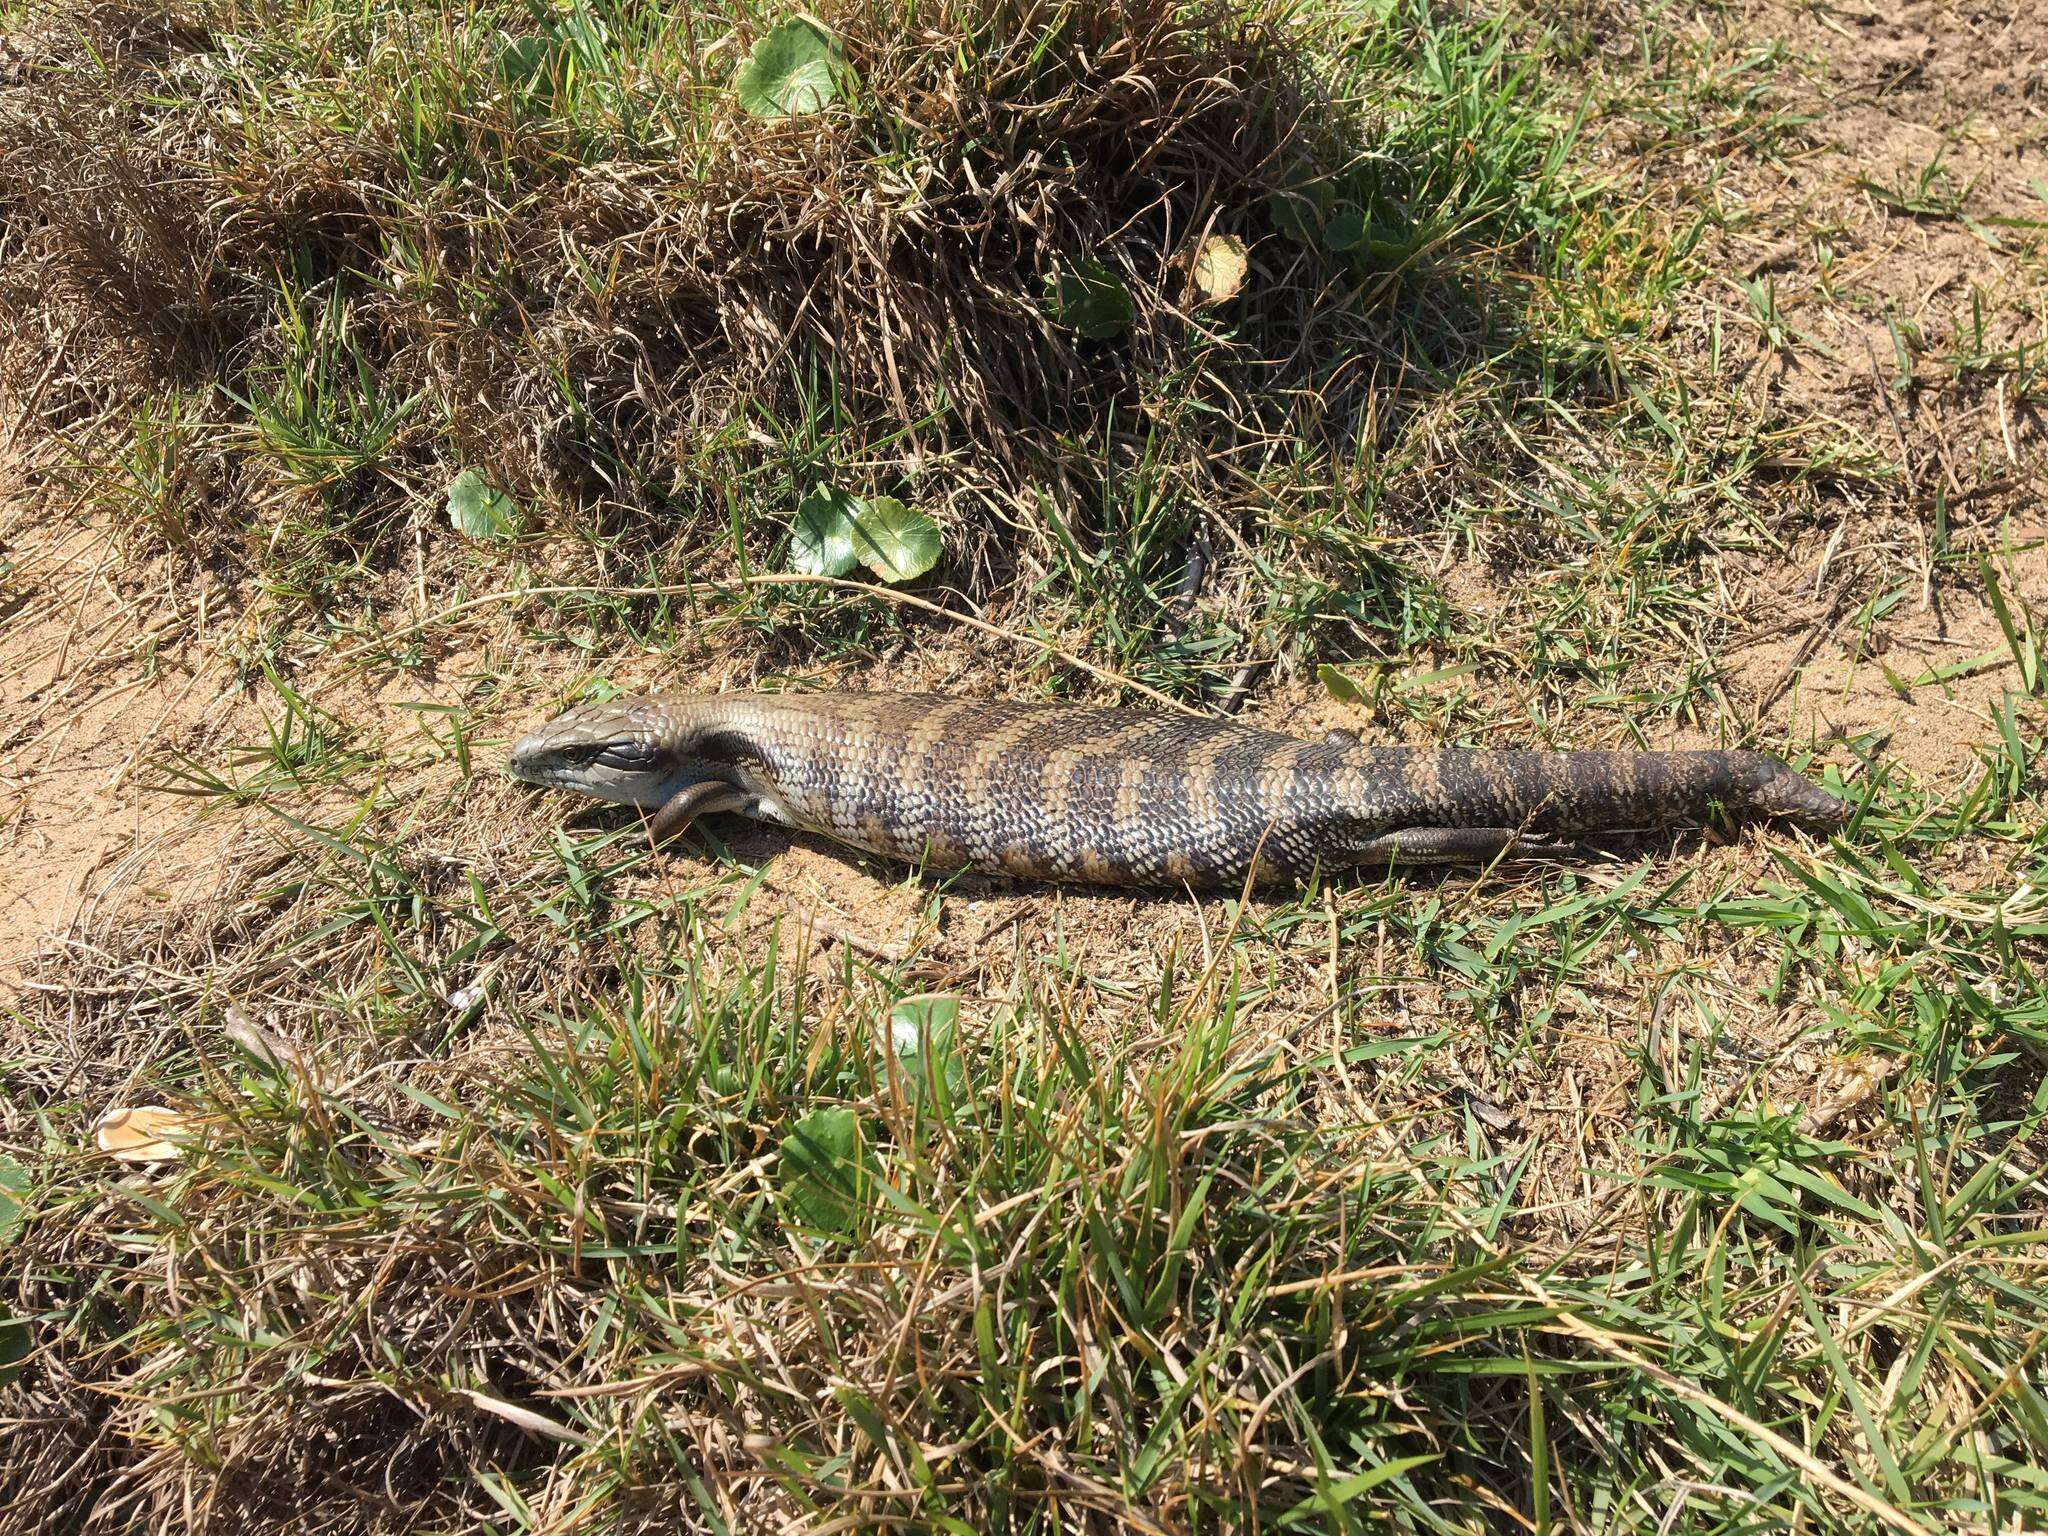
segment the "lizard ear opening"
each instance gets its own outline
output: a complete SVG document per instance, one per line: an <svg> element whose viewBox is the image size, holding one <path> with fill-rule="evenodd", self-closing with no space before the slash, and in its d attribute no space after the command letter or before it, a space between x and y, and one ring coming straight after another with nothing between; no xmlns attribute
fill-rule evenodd
<svg viewBox="0 0 2048 1536"><path fill-rule="evenodd" d="M700 815L741 809L749 801L746 793L726 781L713 779L690 784L677 792L655 813L648 826L650 843L657 845L682 832Z"/></svg>

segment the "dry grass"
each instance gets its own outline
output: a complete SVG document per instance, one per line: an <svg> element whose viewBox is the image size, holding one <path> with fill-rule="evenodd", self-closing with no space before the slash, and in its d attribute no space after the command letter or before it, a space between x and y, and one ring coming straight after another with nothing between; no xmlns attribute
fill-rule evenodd
<svg viewBox="0 0 2048 1536"><path fill-rule="evenodd" d="M817 117L767 124L736 110L731 73L772 15L293 2L13 13L0 66L0 284L31 484L0 520L1 643L10 869L49 879L58 798L151 823L34 960L0 1024L0 1529L1690 1532L2031 1529L2048 1504L2039 1218L2048 1010L2041 728L2040 387L2024 325L2043 287L2038 231L1996 223L1997 304L1974 332L1898 315L1914 389L1808 344L1893 282L1883 230L1813 185L1827 29L1803 16L1580 10L1564 33L1407 5L1365 14L1132 6L829 8L859 88ZM537 799L490 773L506 730L590 684L776 677L806 682L1111 695L1126 681L1307 733L1340 722L1416 740L1750 742L1799 751L1865 806L1843 839L1661 840L1598 859L1239 903L916 881L767 831L713 825L708 848L650 857L621 818ZM900 495L941 522L946 559L907 604L877 590L739 584L784 567L794 505L819 481ZM189 1115L195 1144L174 1164L122 1168L90 1149L95 1114L144 1101ZM1134 302L1128 334L1091 342L1058 323L1046 282L1084 256L1117 271ZM1268 200L1310 170L1373 217L1376 246L1290 237ZM517 495L529 524L505 545L454 539L441 497L470 468ZM1193 304L1185 262L1207 232L1248 240L1253 284L1228 305ZM1941 239L2019 207L1970 197L1933 214ZM161 900L158 833L200 866ZM510 38L534 39L545 69L501 70Z"/></svg>
<svg viewBox="0 0 2048 1536"><path fill-rule="evenodd" d="M111 8L24 24L8 111L13 306L45 327L28 359L58 363L36 407L87 446L135 411L207 384L244 405L243 421L186 425L186 478L145 521L168 533L231 526L251 503L358 545L463 466L548 509L549 520L689 557L727 533L735 482L796 463L920 500L945 517L965 585L983 595L1017 573L1017 541L1042 558L1053 539L1044 506L1079 512L1061 531L1091 549L1114 532L1086 513L1141 464L1160 494L1212 505L1355 434L1371 371L1361 366L1404 269L1496 237L1503 191L1375 140L1373 103L1333 95L1360 85L1317 57L1310 25L1280 8L1192 11L1156 2L1023 9L972 0L901 14L854 5L829 15L860 83L846 111L767 122L738 109L728 78L759 26L638 11L579 12L541 32L517 10L442 24L399 8L361 19L315 6L265 25L232 5L166 14ZM1394 241L1363 303L1327 302L1371 265L1266 237L1275 207L1303 189L1354 193ZM1129 333L1109 344L1084 340L1048 313L1048 285L1086 260L1116 272L1133 300ZM1229 313L1196 312L1188 268L1210 234L1263 241L1257 272ZM508 37L549 44L534 78L507 73Z"/></svg>

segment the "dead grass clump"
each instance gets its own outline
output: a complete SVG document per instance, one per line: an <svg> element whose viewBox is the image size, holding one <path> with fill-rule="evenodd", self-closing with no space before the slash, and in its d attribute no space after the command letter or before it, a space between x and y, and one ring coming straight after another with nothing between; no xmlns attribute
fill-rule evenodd
<svg viewBox="0 0 2048 1536"><path fill-rule="evenodd" d="M1258 466L1260 446L1287 417L1349 419L1319 371L1366 333L1351 281L1374 260L1398 267L1413 250L1346 261L1276 233L1275 201L1304 186L1325 209L1339 184L1396 208L1400 165L1364 165L1365 119L1321 78L1282 7L1188 9L1159 0L1058 8L990 0L939 0L907 22L897 7L826 6L850 70L845 100L813 116L764 121L741 110L730 83L758 25L614 10L544 24L489 8L440 24L397 7L351 20L218 3L186 14L104 8L35 29L0 108L6 242L21 256L3 300L51 354L36 407L82 441L118 444L145 396L199 385L255 500L361 534L470 467L575 526L638 527L649 540L706 540L729 525L729 486L749 475L847 477L951 511L969 549L1045 532L1043 495L1083 537L1108 475L1139 462L1208 492ZM1048 293L1087 262L1115 275L1131 297L1128 329L1093 341L1057 320ZM1224 233L1253 246L1251 282L1227 307L1195 312L1188 271L1201 239Z"/></svg>
<svg viewBox="0 0 2048 1536"><path fill-rule="evenodd" d="M315 1208L206 1178L169 1188L161 1174L139 1171L96 1192L74 1184L73 1220L44 1223L13 1258L23 1283L10 1286L9 1305L34 1309L30 1361L7 1391L9 1418L42 1431L0 1437L0 1529L386 1530L427 1514L484 1521L495 1508L469 1474L479 1468L522 1479L542 1470L560 1444L520 1421L547 1408L527 1373L571 1319L586 1315L594 1299L560 1266L535 1273L530 1252L476 1240L430 1214ZM189 1241L132 1245L121 1239L168 1194L190 1212Z"/></svg>

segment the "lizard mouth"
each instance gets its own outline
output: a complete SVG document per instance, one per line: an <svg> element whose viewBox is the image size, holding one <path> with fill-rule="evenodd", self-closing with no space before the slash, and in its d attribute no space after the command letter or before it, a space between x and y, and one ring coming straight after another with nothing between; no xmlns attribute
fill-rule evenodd
<svg viewBox="0 0 2048 1536"><path fill-rule="evenodd" d="M507 762L507 771L513 778L529 784L548 785L553 783L553 768L546 750L547 743L544 732L536 731L523 736L513 744Z"/></svg>
<svg viewBox="0 0 2048 1536"><path fill-rule="evenodd" d="M512 747L505 767L512 778L541 787L569 789L618 803L659 804L671 790L675 767L667 750L637 734L595 734L573 716L564 716L521 737Z"/></svg>

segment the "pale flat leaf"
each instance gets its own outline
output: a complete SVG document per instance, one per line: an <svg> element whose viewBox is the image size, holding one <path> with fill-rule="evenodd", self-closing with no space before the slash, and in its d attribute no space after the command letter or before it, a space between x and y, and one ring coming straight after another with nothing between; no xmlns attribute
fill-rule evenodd
<svg viewBox="0 0 2048 1536"><path fill-rule="evenodd" d="M184 1149L168 1137L187 1138L193 1133L187 1117L177 1111L158 1105L116 1106L104 1112L95 1123L94 1134L99 1149L122 1161L137 1163L173 1160L184 1156Z"/></svg>
<svg viewBox="0 0 2048 1536"><path fill-rule="evenodd" d="M1245 244L1234 236L1213 235L1204 240L1196 255L1191 274L1196 292L1204 302L1219 303L1230 299L1242 290L1248 271L1248 258Z"/></svg>
<svg viewBox="0 0 2048 1536"><path fill-rule="evenodd" d="M224 1034L252 1057L281 1075L295 1070L313 1076L311 1064L300 1047L273 1034L254 1022L238 1007L231 1004L226 1008L222 1028Z"/></svg>
<svg viewBox="0 0 2048 1536"><path fill-rule="evenodd" d="M590 1444L589 1436L542 1414L473 1389L460 1388L461 1394L479 1410L534 1434L562 1442L583 1446Z"/></svg>

